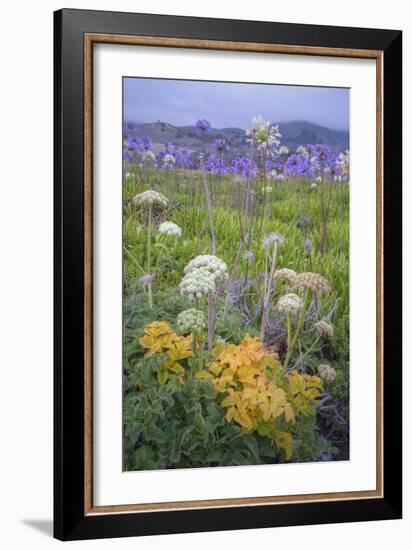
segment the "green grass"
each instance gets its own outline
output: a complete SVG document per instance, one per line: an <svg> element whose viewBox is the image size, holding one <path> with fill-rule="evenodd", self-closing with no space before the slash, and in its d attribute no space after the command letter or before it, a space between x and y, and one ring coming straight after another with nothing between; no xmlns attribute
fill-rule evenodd
<svg viewBox="0 0 412 550"><path fill-rule="evenodd" d="M319 363L326 362L333 366L337 373L336 383L325 387L339 414L339 421L329 412L319 415L316 421L321 434L337 449L338 459L346 459L348 450L349 340L349 186L345 184L319 184L313 189L310 181L296 180L282 183L268 182L271 190L264 199L264 181L254 181L252 187L255 193L250 248L254 259L248 262L243 254L236 277L242 282L246 276L253 283L245 292L246 310L253 313L248 317L238 305L231 306L227 320L218 316L216 334L228 342L239 343L246 332L258 336L260 331L265 253L263 238L273 232L281 234L285 240L278 245L277 268L287 267L299 272L310 271L323 275L331 282L333 290L316 303L318 319L329 312L329 320L334 326L334 337L314 350L305 362L306 373L316 374ZM124 364L126 379L132 377L136 365L142 365L143 349L137 344L145 326L153 320L166 320L176 329L176 316L192 305L179 294L179 285L184 273L184 267L198 254L212 254L212 243L201 174L182 171L166 171L146 169L126 178L124 187L123 243L124 325ZM239 203L243 213L244 187L237 184L229 177L220 177L207 174L212 202L213 222L216 235L216 255L226 263L230 274L240 241ZM145 208L133 206L132 200L135 195L149 189L161 192L170 200L167 208L162 209L154 205L151 243L151 269L156 275L153 285L153 309L149 310L148 293L138 280L146 274L148 234ZM311 318L299 338L294 360L313 343L313 324L317 318ZM276 347L282 360L285 355L285 329L277 334L267 331L265 342ZM159 234L156 228L162 221L173 221L183 230L180 239ZM280 285L272 295L269 311L269 321L276 320L275 302L285 289ZM328 236L326 247L321 251L322 236L325 222ZM309 239L313 244L311 255L304 253L303 245ZM220 314L225 300L224 294L219 303ZM135 396L134 389L125 395ZM132 462L129 469L138 467ZM134 457L133 448L129 454Z"/></svg>
<svg viewBox="0 0 412 550"><path fill-rule="evenodd" d="M263 196L262 190L263 182L254 182L253 186L256 191L255 210L251 244L254 260L249 266L250 277L255 279L264 268L265 254L261 238L272 232L281 233L285 238L278 251L278 267L287 267L300 271L313 271L324 275L332 282L333 288L330 298L333 302L339 298L332 322L347 313L349 296L349 187L344 184L325 185L312 189L309 182L300 180L284 183L270 183L272 190L268 195L262 229L261 224ZM136 291L136 279L143 275L146 255L146 230L143 211L132 206L131 199L138 193L147 189L154 189L161 192L171 200L166 210L155 211L155 225L166 220L176 222L182 229L182 238L161 237L153 231L152 265L158 266L154 292L177 287L182 277L185 265L197 254L211 254L211 240L202 184L199 175L180 172L148 171L138 177L128 177L125 184L124 195L124 244L129 253L124 253L124 290L126 299ZM234 261L239 241L238 187L229 177L208 176L213 206L213 221L215 226L217 245L217 256L227 263L229 270ZM322 228L321 204L322 192L329 205L328 217L328 244L324 254L319 253ZM301 251L305 238L313 241L313 250L310 258ZM298 220L305 215L309 215L310 223L304 231L298 227ZM240 275L245 272L246 260L242 259L239 270Z"/></svg>

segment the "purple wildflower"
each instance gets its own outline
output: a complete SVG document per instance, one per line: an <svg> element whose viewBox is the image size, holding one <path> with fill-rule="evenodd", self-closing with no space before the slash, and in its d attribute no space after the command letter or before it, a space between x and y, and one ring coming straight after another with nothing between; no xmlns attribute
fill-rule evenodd
<svg viewBox="0 0 412 550"><path fill-rule="evenodd" d="M176 165L180 167L180 168L189 169L193 168L193 162L190 156L190 151L185 146L184 148L177 150L175 155L176 161Z"/></svg>
<svg viewBox="0 0 412 550"><path fill-rule="evenodd" d="M232 174L241 174L246 181L250 181L256 176L257 172L257 167L255 163L249 158L245 156L240 157L236 157L232 162L231 169Z"/></svg>
<svg viewBox="0 0 412 550"><path fill-rule="evenodd" d="M219 175L224 175L229 172L229 168L226 162L222 157L212 154L207 159L205 163L205 170L213 173Z"/></svg>
<svg viewBox="0 0 412 550"><path fill-rule="evenodd" d="M152 141L150 137L148 136L142 136L136 138L137 148L140 152L149 151L152 147Z"/></svg>
<svg viewBox="0 0 412 550"><path fill-rule="evenodd" d="M205 119L200 119L196 121L195 126L196 131L201 135L205 135L211 132L211 125L209 121Z"/></svg>
<svg viewBox="0 0 412 550"><path fill-rule="evenodd" d="M227 142L224 138L218 138L214 140L213 147L214 151L219 154L222 154L228 151L229 147L228 143Z"/></svg>
<svg viewBox="0 0 412 550"><path fill-rule="evenodd" d="M283 169L286 174L291 176L300 177L312 177L312 165L309 159L301 155L294 154L289 156L284 165Z"/></svg>
<svg viewBox="0 0 412 550"><path fill-rule="evenodd" d="M127 146L130 151L143 152L150 150L152 146L152 142L149 136L141 136L127 135Z"/></svg>

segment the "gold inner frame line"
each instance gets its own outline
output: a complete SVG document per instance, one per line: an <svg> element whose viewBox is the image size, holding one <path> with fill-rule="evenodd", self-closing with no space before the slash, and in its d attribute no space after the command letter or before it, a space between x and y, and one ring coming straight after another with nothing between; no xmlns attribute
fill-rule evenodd
<svg viewBox="0 0 412 550"><path fill-rule="evenodd" d="M383 52L379 50L366 50L342 48L326 48L322 47L223 41L126 35L88 33L84 34L84 420L84 515L176 510L310 502L383 498L383 312L383 139ZM359 58L376 59L376 238L377 242L376 257L376 301L377 319L376 350L377 354L376 369L376 490L259 497L250 497L172 502L160 502L137 504L94 506L93 501L93 47L94 43L231 51Z"/></svg>

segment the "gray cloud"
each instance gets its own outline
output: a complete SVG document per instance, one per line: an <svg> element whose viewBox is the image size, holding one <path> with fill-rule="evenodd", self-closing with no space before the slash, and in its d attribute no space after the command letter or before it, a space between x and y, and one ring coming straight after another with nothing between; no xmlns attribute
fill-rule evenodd
<svg viewBox="0 0 412 550"><path fill-rule="evenodd" d="M318 87L212 82L133 78L124 78L124 112L126 121L143 122L151 122L160 120L177 125L190 125L200 118L206 118L217 128L233 126L246 129L249 125L252 117L260 114L273 122L282 122L294 120L304 120L331 128L348 130L349 126L349 90L345 88L326 88Z"/></svg>

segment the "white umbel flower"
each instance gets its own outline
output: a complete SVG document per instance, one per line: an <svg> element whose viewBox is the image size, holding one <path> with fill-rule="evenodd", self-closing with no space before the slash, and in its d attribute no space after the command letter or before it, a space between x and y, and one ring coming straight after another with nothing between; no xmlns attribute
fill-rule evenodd
<svg viewBox="0 0 412 550"><path fill-rule="evenodd" d="M159 233L164 234L171 236L180 237L182 233L181 229L178 225L173 222L168 221L164 221L166 222L161 223L158 228Z"/></svg>
<svg viewBox="0 0 412 550"><path fill-rule="evenodd" d="M326 321L325 320L321 320L316 323L315 322L315 327L321 335L327 338L332 338L334 334L334 331L333 326Z"/></svg>
<svg viewBox="0 0 412 550"><path fill-rule="evenodd" d="M201 331L206 328L206 323L205 316L203 312L193 308L180 312L177 318L177 326L180 333L184 334L193 333L191 332L197 333Z"/></svg>
<svg viewBox="0 0 412 550"><path fill-rule="evenodd" d="M309 154L307 150L304 146L300 145L302 146L298 146L296 150L296 153L307 158L309 157Z"/></svg>
<svg viewBox="0 0 412 550"><path fill-rule="evenodd" d="M176 161L175 157L171 154L166 154L163 159L164 164L169 165L174 165Z"/></svg>
<svg viewBox="0 0 412 550"><path fill-rule="evenodd" d="M337 162L340 166L342 174L343 179L348 179L349 177L349 170L350 164L349 151L345 151L344 153L341 152L338 157Z"/></svg>
<svg viewBox="0 0 412 550"><path fill-rule="evenodd" d="M135 206L144 205L150 205L157 204L163 206L167 206L169 200L162 193L152 190L148 190L136 195L133 199L133 203Z"/></svg>
<svg viewBox="0 0 412 550"><path fill-rule="evenodd" d="M286 281L291 284L293 284L295 280L297 275L295 271L291 269L287 268L282 268L275 271L274 276L276 280L285 281Z"/></svg>
<svg viewBox="0 0 412 550"><path fill-rule="evenodd" d="M269 147L273 147L277 146L281 142L277 139L282 136L279 132L278 126L273 125L268 121L264 119L261 115L253 118L251 124L251 128L246 132L249 137L248 142L256 144L258 148L264 149Z"/></svg>
<svg viewBox="0 0 412 550"><path fill-rule="evenodd" d="M205 267L200 267L202 268L194 269L186 273L179 286L181 295L186 297L190 300L200 299L209 293L209 292L214 293L216 289L215 282L215 276Z"/></svg>
<svg viewBox="0 0 412 550"><path fill-rule="evenodd" d="M292 316L296 316L300 311L304 305L303 301L300 297L292 293L290 293L285 295L280 298L277 304L277 310L281 313L285 314L289 314Z"/></svg>
<svg viewBox="0 0 412 550"><path fill-rule="evenodd" d="M314 293L317 298L320 298L321 296L330 292L332 287L328 279L319 274L310 272L304 272L297 275L294 284L298 291L303 292L306 290L310 290Z"/></svg>
<svg viewBox="0 0 412 550"><path fill-rule="evenodd" d="M155 160L155 156L153 152L149 150L147 151L146 151L142 154L142 158L143 162L150 163L154 161Z"/></svg>
<svg viewBox="0 0 412 550"><path fill-rule="evenodd" d="M214 278L216 283L222 282L228 278L227 271L227 266L225 262L216 256L212 255L199 255L190 261L184 269L184 272L187 274L199 269L203 268L208 270L212 274Z"/></svg>
<svg viewBox="0 0 412 550"><path fill-rule="evenodd" d="M334 368L327 364L322 364L318 366L318 372L321 378L326 381L329 382L333 382L336 378L336 371Z"/></svg>
<svg viewBox="0 0 412 550"><path fill-rule="evenodd" d="M280 147L278 152L279 152L280 155L285 155L285 156L289 154L289 150L288 147L283 145L283 146Z"/></svg>
<svg viewBox="0 0 412 550"><path fill-rule="evenodd" d="M226 263L214 255L199 255L190 261L187 265L184 270L185 275L180 284L180 291L183 296L187 296L190 300L201 299L205 294L216 292L216 285L228 279Z"/></svg>

